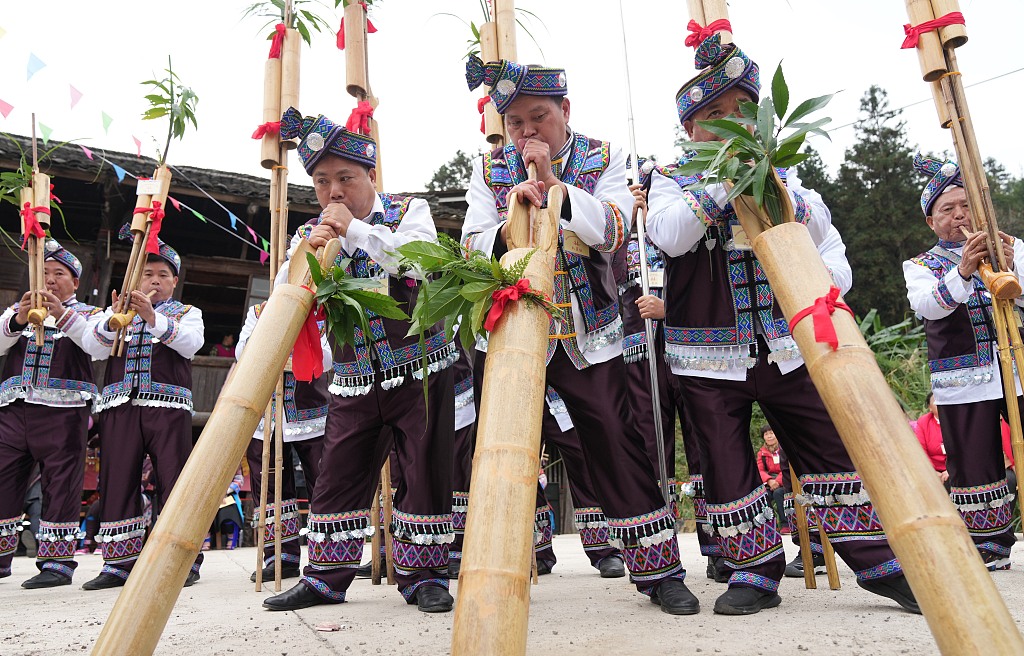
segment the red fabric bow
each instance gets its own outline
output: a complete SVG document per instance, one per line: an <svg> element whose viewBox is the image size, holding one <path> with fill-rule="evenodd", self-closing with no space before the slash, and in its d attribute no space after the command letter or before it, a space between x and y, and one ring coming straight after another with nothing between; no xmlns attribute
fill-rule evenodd
<svg viewBox="0 0 1024 656"><path fill-rule="evenodd" d="M478 112L481 116L480 129L481 133L486 135L485 118L484 114L486 105L491 99L489 95L485 95L477 101L477 108Z"/></svg>
<svg viewBox="0 0 1024 656"><path fill-rule="evenodd" d="M373 116L374 111L372 105L367 101L359 101L356 106L352 111L346 123L346 130L365 135L370 135L370 120Z"/></svg>
<svg viewBox="0 0 1024 656"><path fill-rule="evenodd" d="M814 305L804 309L794 315L790 323L790 331L794 329L797 323L809 315L812 316L816 342L823 343L828 343L833 351L838 348L838 338L833 324L830 317L837 308L844 310L853 315L852 309L844 303L837 300L841 291L833 285L826 295L815 300Z"/></svg>
<svg viewBox="0 0 1024 656"><path fill-rule="evenodd" d="M50 193L51 199L55 202L59 204L63 202L57 197L53 194L54 184L50 183Z"/></svg>
<svg viewBox="0 0 1024 656"><path fill-rule="evenodd" d="M307 317L298 336L292 352L292 372L296 379L305 382L310 382L315 378L319 378L323 373L323 353L318 322L324 320L325 314L323 307L314 306ZM308 291L313 292L309 287L303 286Z"/></svg>
<svg viewBox="0 0 1024 656"><path fill-rule="evenodd" d="M275 33L273 36L268 58L281 58L282 47L286 32L286 27L284 23L278 23L275 27Z"/></svg>
<svg viewBox="0 0 1024 656"><path fill-rule="evenodd" d="M337 48L340 50L344 50L345 46L344 21L344 17L342 17L339 30L337 33L336 42ZM376 33L377 29L367 17L366 21L367 25L367 33ZM358 3L363 9L364 13L368 12L366 2L360 2Z"/></svg>
<svg viewBox="0 0 1024 656"><path fill-rule="evenodd" d="M50 215L50 208L40 206L34 207L27 201L20 212L24 223L24 234L21 249L25 250L30 236L34 236L38 239L45 239L45 232L35 215L37 212Z"/></svg>
<svg viewBox="0 0 1024 656"><path fill-rule="evenodd" d="M732 32L731 23L726 19L719 19L711 23L705 27L691 19L686 27L691 33L686 38L684 42L685 46L696 48L706 39L710 37L716 32L722 30Z"/></svg>
<svg viewBox="0 0 1024 656"><path fill-rule="evenodd" d="M138 207L133 210L133 214L150 214L151 224L148 238L146 246L146 252L159 255L160 250L158 237L165 214L160 201L154 200L151 207Z"/></svg>
<svg viewBox="0 0 1024 656"><path fill-rule="evenodd" d="M262 139L267 134L276 134L280 132L281 121L277 121L275 122L269 122L259 125L253 133L252 135L252 139Z"/></svg>
<svg viewBox="0 0 1024 656"><path fill-rule="evenodd" d="M488 331L492 331L503 313L506 305L510 301L517 301L523 296L531 290L529 281L525 278L521 278L513 285L499 289L492 293L493 302L489 310L484 323L484 328Z"/></svg>
<svg viewBox="0 0 1024 656"><path fill-rule="evenodd" d="M903 49L915 48L918 44L920 35L924 33L936 30L939 28L956 24L965 25L964 15L960 12L951 12L940 17L920 24L915 26L908 24L903 25L906 37L900 48Z"/></svg>

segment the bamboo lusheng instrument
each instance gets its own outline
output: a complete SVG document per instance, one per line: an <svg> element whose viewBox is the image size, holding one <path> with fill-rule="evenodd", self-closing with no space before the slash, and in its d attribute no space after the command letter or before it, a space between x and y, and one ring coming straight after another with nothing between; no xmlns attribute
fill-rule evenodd
<svg viewBox="0 0 1024 656"><path fill-rule="evenodd" d="M992 295L992 316L997 338L997 350L1011 436L1011 448L1016 462L1024 456L1024 438L1014 379L1014 363L1018 372L1024 371L1024 346L1019 329L1019 315L1012 300L1020 296L1021 287L1015 273L1011 273L1004 256L993 204L954 48L966 41L966 32L941 32L946 49L939 49L936 39L925 41L923 33L917 47L919 59L943 57L948 73L940 78L941 102L936 101L940 116L947 115L971 213L972 230L985 232L989 259L979 265L978 274ZM940 15L960 10L955 0L934 0L933 13ZM1017 503L1023 504L1024 481L1017 479Z"/></svg>
<svg viewBox="0 0 1024 656"><path fill-rule="evenodd" d="M214 516L272 393L278 372L282 369L314 302L305 254L312 251L304 240L293 257L288 283L277 286L267 303L230 380L224 386L203 432L178 479L129 579L117 599L92 651L95 656L152 654ZM340 243L333 239L317 256L322 267L330 266L340 251Z"/></svg>
<svg viewBox="0 0 1024 656"><path fill-rule="evenodd" d="M31 294L31 308L28 313L28 323L33 326L34 336L37 348L43 346L45 334L43 324L49 314L42 300L41 292L45 287L45 238L50 226L50 177L39 171L37 142L35 134L35 114L32 113L32 164L31 185L23 188L19 191L19 209L22 213L21 234L25 236L28 256L29 282L29 290ZM34 218L45 235L40 238L27 224L25 213Z"/></svg>
<svg viewBox="0 0 1024 656"><path fill-rule="evenodd" d="M131 292L137 290L147 261L146 247L153 222L153 213L156 209L165 207L172 176L168 167L165 163L154 171L153 180L157 182L157 193L152 195L143 193L138 194L136 206L130 226L133 237L133 244L123 283L120 289L117 306L113 308L114 312L109 321L111 326L117 329L110 355L119 356L123 353L124 344L127 337L126 329L132 320L127 314L130 302ZM139 185L150 182L139 180Z"/></svg>
<svg viewBox="0 0 1024 656"><path fill-rule="evenodd" d="M484 105L484 129L486 141L496 147L503 145L505 138L505 132L503 118L491 101ZM498 53L497 24L491 20L481 25L479 29L480 47L480 55L483 62L497 61L501 58Z"/></svg>
<svg viewBox="0 0 1024 656"><path fill-rule="evenodd" d="M728 20L728 9L726 0L687 0L688 10L691 18L702 26L707 26L716 21L721 19ZM721 35L721 44L725 45L733 42L732 33L728 30L718 30L715 32Z"/></svg>

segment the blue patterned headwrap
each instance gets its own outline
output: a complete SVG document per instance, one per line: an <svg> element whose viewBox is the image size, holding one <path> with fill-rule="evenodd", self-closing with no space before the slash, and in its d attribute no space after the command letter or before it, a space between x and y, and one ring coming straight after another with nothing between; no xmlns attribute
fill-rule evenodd
<svg viewBox="0 0 1024 656"><path fill-rule="evenodd" d="M567 92L567 83L564 69L524 65L505 60L485 64L475 55L470 55L466 65L466 78L468 87L471 91L482 85L488 87L491 100L500 114L504 114L508 107L519 94L543 96L565 96Z"/></svg>
<svg viewBox="0 0 1024 656"><path fill-rule="evenodd" d="M171 267L175 276L180 275L180 271L182 264L181 258L177 251L162 240L158 238L159 250L158 257L166 261ZM134 239L129 223L125 223L120 229L118 235L119 240L130 241Z"/></svg>
<svg viewBox="0 0 1024 656"><path fill-rule="evenodd" d="M79 278L82 275L83 269L81 262L74 254L62 247L62 245L52 238L48 238L45 243L44 248L44 260L51 260L59 262L71 270L75 278Z"/></svg>
<svg viewBox="0 0 1024 656"><path fill-rule="evenodd" d="M700 71L694 78L684 84L676 94L676 101L679 118L681 124L690 119L699 108L708 104L728 89L738 87L748 91L754 101L758 100L760 91L759 70L757 64L733 44L721 45L721 35L717 33L701 42L696 51L695 65Z"/></svg>
<svg viewBox="0 0 1024 656"><path fill-rule="evenodd" d="M315 117L304 117L295 107L291 107L282 115L280 135L282 139L301 138L298 153L308 174L312 175L316 165L325 154L333 154L371 168L376 168L376 142L369 136L349 131L322 115Z"/></svg>
<svg viewBox="0 0 1024 656"><path fill-rule="evenodd" d="M925 216L931 215L934 204L942 193L953 186L964 187L964 183L959 167L954 161L948 160L944 162L916 153L912 164L917 171L932 176L921 195L921 206Z"/></svg>

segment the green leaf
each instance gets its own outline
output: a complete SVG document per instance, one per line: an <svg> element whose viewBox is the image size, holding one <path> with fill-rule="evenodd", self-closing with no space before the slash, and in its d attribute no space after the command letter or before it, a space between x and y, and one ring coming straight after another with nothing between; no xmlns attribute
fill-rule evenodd
<svg viewBox="0 0 1024 656"><path fill-rule="evenodd" d="M164 116L168 114L168 110L161 108L152 108L143 113L143 117L142 115L143 120L151 120L159 118Z"/></svg>
<svg viewBox="0 0 1024 656"><path fill-rule="evenodd" d="M760 102L757 118L757 132L760 143L764 145L765 150L769 151L773 149L775 140L774 133L775 122L774 117L775 110L771 97L766 97Z"/></svg>
<svg viewBox="0 0 1024 656"><path fill-rule="evenodd" d="M735 183L726 198L727 203L747 191L750 187L755 174L756 168L750 166L744 173Z"/></svg>
<svg viewBox="0 0 1024 656"><path fill-rule="evenodd" d="M756 204L760 207L764 207L764 195L765 187L768 181L768 177L770 170L770 161L767 159L762 159L757 165L754 170L753 183L753 194Z"/></svg>
<svg viewBox="0 0 1024 656"><path fill-rule="evenodd" d="M789 98L789 90L784 76L781 61L773 77L772 84L772 94L775 106L775 112L778 119L782 121L788 108Z"/></svg>
<svg viewBox="0 0 1024 656"><path fill-rule="evenodd" d="M760 144L746 128L734 121L729 119L719 119L710 121L698 121L698 124L717 136L727 139L737 137L743 142L755 149L760 149Z"/></svg>
<svg viewBox="0 0 1024 656"><path fill-rule="evenodd" d="M807 100L801 103L797 106L786 120L784 127L790 127L792 124L810 114L826 106L832 98L834 94L827 95L818 97Z"/></svg>
<svg viewBox="0 0 1024 656"><path fill-rule="evenodd" d="M295 27L303 40L307 45L311 45L311 38L310 33L304 22L300 20L296 19L296 23Z"/></svg>
<svg viewBox="0 0 1024 656"><path fill-rule="evenodd" d="M774 165L780 168L788 168L797 164L807 159L810 155L806 153L798 153L791 155L776 159Z"/></svg>
<svg viewBox="0 0 1024 656"><path fill-rule="evenodd" d="M759 108L758 104L750 101L740 101L739 106L742 118L755 119L757 116Z"/></svg>
<svg viewBox="0 0 1024 656"><path fill-rule="evenodd" d="M476 282L467 284L461 288L461 294L468 300L474 303L489 297L499 288L500 284L495 280L490 282Z"/></svg>

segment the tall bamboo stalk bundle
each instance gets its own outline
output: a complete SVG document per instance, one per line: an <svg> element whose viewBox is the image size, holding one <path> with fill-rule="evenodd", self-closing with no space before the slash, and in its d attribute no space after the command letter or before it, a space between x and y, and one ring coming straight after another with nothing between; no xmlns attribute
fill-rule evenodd
<svg viewBox="0 0 1024 656"><path fill-rule="evenodd" d="M501 146L505 139L505 133L503 119L492 102L484 105L484 130L486 141L495 146ZM480 41L480 55L483 62L499 61L498 47L497 26L495 22L489 20L479 27Z"/></svg>
<svg viewBox="0 0 1024 656"><path fill-rule="evenodd" d="M293 259L288 283L279 285L271 296L231 378L224 387L198 442L179 477L135 567L103 627L92 653L97 656L152 654L184 582L219 506L220 502L273 391L277 375L281 371L314 301L310 285L305 255L311 248L303 241ZM333 239L319 256L321 266L329 266L340 250L340 243Z"/></svg>
<svg viewBox="0 0 1024 656"><path fill-rule="evenodd" d="M947 72L946 62L942 54L941 43L938 33L931 31L920 35L917 46L922 73L925 80L930 82L937 80ZM935 19L936 17L930 0L905 0L908 16L912 25L918 25Z"/></svg>
<svg viewBox="0 0 1024 656"><path fill-rule="evenodd" d="M726 0L687 0L687 4L690 17L700 25L705 27L718 20L729 18L728 9ZM718 30L715 32L721 35L721 43L724 45L733 42L732 32L728 30Z"/></svg>
<svg viewBox="0 0 1024 656"><path fill-rule="evenodd" d="M285 110L290 107L300 108L299 99L301 36L297 29L290 28L286 31L281 58L281 99L280 110ZM287 150L297 148L297 142L283 139L282 144ZM275 121L280 121L282 113L278 113Z"/></svg>
<svg viewBox="0 0 1024 656"><path fill-rule="evenodd" d="M517 59L516 21L514 0L493 0L493 21L496 27L497 52L498 58L513 61Z"/></svg>
<svg viewBox="0 0 1024 656"><path fill-rule="evenodd" d="M351 2L344 8L344 32L346 55L346 89L349 94L357 98L364 98L370 94L368 67L367 36L367 22L366 11L363 5L357 2Z"/></svg>
<svg viewBox="0 0 1024 656"><path fill-rule="evenodd" d="M1011 448L1016 462L1024 456L1024 439L1014 379L1014 364L1018 372L1024 371L1024 346L1019 329L1019 317L1013 301L1021 295L1021 287L1016 275L1009 270L1011 263L1006 262L1001 246L995 211L954 49L966 41L966 32L942 32L951 26L939 30L944 48L937 46L938 38L925 42L923 33L916 48L921 61L942 57L948 73L939 79L940 97L935 100L939 115L947 117L971 212L973 230L986 232L989 258L978 267L981 279L992 294L993 321L997 334L998 357L1011 435ZM938 16L960 11L956 0L932 0L933 13ZM1023 504L1024 481L1017 479L1017 502ZM907 0L911 21L916 24Z"/></svg>
<svg viewBox="0 0 1024 656"><path fill-rule="evenodd" d="M27 237L28 266L29 272L29 289L31 293L31 307L28 314L28 322L33 328L36 345L42 347L44 340L44 329L43 324L49 314L42 300L41 290L45 289L44 261L45 257L45 235L41 238L31 233L26 224L25 215L22 219L21 233ZM19 192L19 206L22 212L30 212L44 232L49 231L50 184L48 176L39 172L34 138L33 141L33 172L31 178L31 186L22 188ZM36 211L37 207L47 211Z"/></svg>
<svg viewBox="0 0 1024 656"><path fill-rule="evenodd" d="M282 63L281 58L271 57L265 61L264 82L263 123L280 122L282 114ZM262 138L261 145L261 167L271 169L279 164L280 140L278 132L267 131Z"/></svg>

